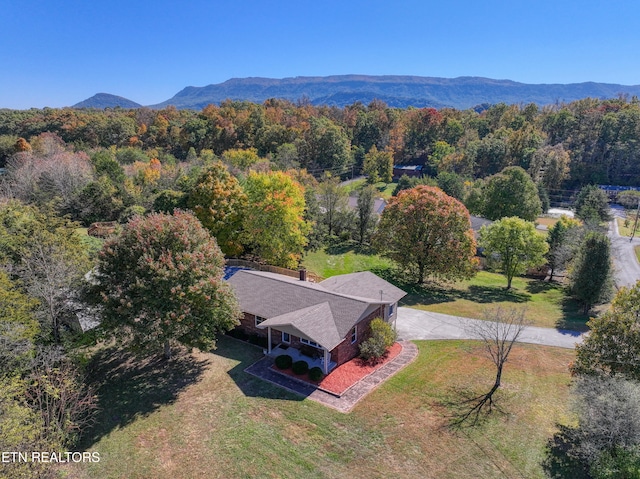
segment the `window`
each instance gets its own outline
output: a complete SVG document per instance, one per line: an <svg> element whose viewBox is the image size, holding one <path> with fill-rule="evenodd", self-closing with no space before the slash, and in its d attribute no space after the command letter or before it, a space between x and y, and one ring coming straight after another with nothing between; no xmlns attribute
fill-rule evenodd
<svg viewBox="0 0 640 479"><path fill-rule="evenodd" d="M393 316L395 307L395 304L390 304L389 307L389 317Z"/></svg>
<svg viewBox="0 0 640 479"><path fill-rule="evenodd" d="M352 344L356 342L357 340L357 326L353 326L355 327L351 330L351 342Z"/></svg>
<svg viewBox="0 0 640 479"><path fill-rule="evenodd" d="M291 342L290 338L290 334L285 332L282 332L282 341L285 343L289 343Z"/></svg>
<svg viewBox="0 0 640 479"><path fill-rule="evenodd" d="M257 326L266 320L266 318L262 317L256 315L255 318L255 325Z"/></svg>
<svg viewBox="0 0 640 479"><path fill-rule="evenodd" d="M304 338L300 338L300 342L317 348L321 348L321 346L315 342L308 340Z"/></svg>

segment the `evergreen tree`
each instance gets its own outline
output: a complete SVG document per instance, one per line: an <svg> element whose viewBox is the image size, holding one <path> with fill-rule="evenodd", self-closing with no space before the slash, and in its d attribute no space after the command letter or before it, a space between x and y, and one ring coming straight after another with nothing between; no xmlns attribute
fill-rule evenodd
<svg viewBox="0 0 640 479"><path fill-rule="evenodd" d="M581 303L586 314L593 305L608 301L611 297L613 286L610 240L602 233L598 232L588 232L580 246L571 266L570 277L570 286L571 294Z"/></svg>

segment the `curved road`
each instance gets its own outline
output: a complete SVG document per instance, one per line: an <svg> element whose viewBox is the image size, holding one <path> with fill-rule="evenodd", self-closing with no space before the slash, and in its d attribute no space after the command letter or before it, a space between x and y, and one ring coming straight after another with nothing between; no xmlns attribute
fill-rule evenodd
<svg viewBox="0 0 640 479"><path fill-rule="evenodd" d="M467 339L479 339L471 331L473 323L484 322L480 320L442 314L405 307L398 307L396 326L399 338L403 340ZM553 329L555 328L526 327L517 342L537 344L567 348L575 348L576 343L581 343L584 335L576 331Z"/></svg>
<svg viewBox="0 0 640 479"><path fill-rule="evenodd" d="M619 235L618 227L616 217L623 217L624 213L616 209L611 209L614 219L610 222L609 229L609 237L610 237L615 270L615 282L618 287L626 287L633 286L640 278L640 266L635 255L634 246L640 245L640 238L636 237L630 242L628 237L624 237Z"/></svg>

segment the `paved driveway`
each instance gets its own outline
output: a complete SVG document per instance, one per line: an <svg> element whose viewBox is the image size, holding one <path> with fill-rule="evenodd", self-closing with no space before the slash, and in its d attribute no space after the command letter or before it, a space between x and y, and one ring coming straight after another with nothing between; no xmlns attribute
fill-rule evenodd
<svg viewBox="0 0 640 479"><path fill-rule="evenodd" d="M470 331L470 326L481 320L452 316L404 307L399 307L396 326L400 340L468 339L477 339ZM576 343L581 343L584 335L574 331L535 327L526 327L520 337L519 342L547 345L573 349Z"/></svg>
<svg viewBox="0 0 640 479"><path fill-rule="evenodd" d="M640 265L637 260L635 255L634 246L640 245L640 238L636 237L630 242L630 238L620 236L615 216L622 216L613 209L614 213L614 220L610 223L609 232L609 236L611 240L612 253L615 269L615 282L618 287L629 287L634 285L640 278Z"/></svg>

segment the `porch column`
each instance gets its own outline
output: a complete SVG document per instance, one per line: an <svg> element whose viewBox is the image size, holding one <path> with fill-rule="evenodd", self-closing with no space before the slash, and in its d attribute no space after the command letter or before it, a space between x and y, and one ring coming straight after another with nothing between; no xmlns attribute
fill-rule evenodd
<svg viewBox="0 0 640 479"><path fill-rule="evenodd" d="M329 370L328 372L330 358L329 351L325 348L323 348L324 353L324 357L323 366L324 371L323 371L325 375L328 374Z"/></svg>
<svg viewBox="0 0 640 479"><path fill-rule="evenodd" d="M268 327L268 354L271 354L272 350L271 333L271 327Z"/></svg>

